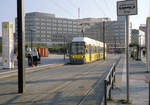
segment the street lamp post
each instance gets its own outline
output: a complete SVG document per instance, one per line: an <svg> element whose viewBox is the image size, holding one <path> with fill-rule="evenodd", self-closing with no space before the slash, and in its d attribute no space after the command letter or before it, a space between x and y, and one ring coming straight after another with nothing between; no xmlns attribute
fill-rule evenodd
<svg viewBox="0 0 150 105"><path fill-rule="evenodd" d="M140 56L139 60L141 60L141 43L142 45L141 41L141 37L143 36L139 35L139 58Z"/></svg>
<svg viewBox="0 0 150 105"><path fill-rule="evenodd" d="M82 26L82 30L81 31L83 35L83 37L85 37L85 33L84 33L86 25L87 26L89 26L89 23L81 23L80 25Z"/></svg>
<svg viewBox="0 0 150 105"><path fill-rule="evenodd" d="M81 31L83 35L84 38L84 31L83 27Z"/></svg>
<svg viewBox="0 0 150 105"><path fill-rule="evenodd" d="M32 50L33 44L33 35L32 37L33 32L37 32L36 31L35 29L30 29L31 33L30 38L31 38L30 42L31 46L31 50Z"/></svg>
<svg viewBox="0 0 150 105"><path fill-rule="evenodd" d="M115 44L114 49L115 47L115 55L117 51L116 44L116 35L114 38Z"/></svg>
<svg viewBox="0 0 150 105"><path fill-rule="evenodd" d="M65 43L65 35L64 38L64 61L65 59L65 52L66 48Z"/></svg>
<svg viewBox="0 0 150 105"><path fill-rule="evenodd" d="M29 30L31 31L31 37L30 35L31 38L31 42L30 40L31 44L31 51L32 49L32 31L34 30Z"/></svg>
<svg viewBox="0 0 150 105"><path fill-rule="evenodd" d="M105 21L103 21L103 60L105 60Z"/></svg>

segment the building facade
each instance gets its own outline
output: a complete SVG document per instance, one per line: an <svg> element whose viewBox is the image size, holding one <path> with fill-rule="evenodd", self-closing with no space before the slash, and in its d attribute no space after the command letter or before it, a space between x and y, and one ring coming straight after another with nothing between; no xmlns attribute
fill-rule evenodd
<svg viewBox="0 0 150 105"><path fill-rule="evenodd" d="M30 44L31 42L34 43L52 43L50 42L57 43L63 43L65 38L66 41L67 40L71 40L73 36L74 37L77 36L81 36L81 27L79 21L80 20L74 19L56 18L54 14L43 13L37 12L33 12L31 13L27 13L25 16L25 35L26 43ZM16 25L16 33L17 31L17 24ZM16 35L17 37L17 32ZM15 22L17 23L17 21Z"/></svg>
<svg viewBox="0 0 150 105"><path fill-rule="evenodd" d="M145 32L142 31L137 29L132 29L131 32L129 44L132 45L139 45L141 47L145 47Z"/></svg>
<svg viewBox="0 0 150 105"><path fill-rule="evenodd" d="M146 32L146 24L140 24L139 29L140 30L144 32Z"/></svg>
<svg viewBox="0 0 150 105"><path fill-rule="evenodd" d="M114 48L124 48L125 46L125 17L121 17L123 16L119 17L118 17L117 21L110 21L112 20L105 18L107 19L104 19L101 21L90 24L89 27L88 26L85 30L85 34L87 37L91 37L92 38L103 42L103 37L106 37L104 38L106 43L109 46L107 47ZM104 20L105 22L105 23L103 22ZM104 36L103 34L104 31Z"/></svg>
<svg viewBox="0 0 150 105"><path fill-rule="evenodd" d="M68 42L72 41L72 37L76 37L83 36L88 37L93 39L98 40L103 42L103 33L105 33L105 41L108 46L112 48L120 47L124 47L125 45L125 17L118 17L116 21L111 21L111 19L109 18L94 18L74 19L70 19L54 17L56 16L53 14L43 13L37 12L33 12L31 13L27 13L25 16L25 33L26 45L27 43L29 47L31 43L44 43L48 44L59 43L63 44L64 42L64 40ZM15 34L17 37L17 23L15 27ZM105 25L104 23L105 20Z"/></svg>

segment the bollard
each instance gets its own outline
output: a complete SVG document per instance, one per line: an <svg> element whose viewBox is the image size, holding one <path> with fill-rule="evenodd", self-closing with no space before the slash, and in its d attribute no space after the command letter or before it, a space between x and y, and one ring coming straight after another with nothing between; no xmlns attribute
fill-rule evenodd
<svg viewBox="0 0 150 105"><path fill-rule="evenodd" d="M114 67L114 72L116 72L116 66L115 68L116 64ZM116 81L115 74L114 76L114 83Z"/></svg>
<svg viewBox="0 0 150 105"><path fill-rule="evenodd" d="M109 100L111 100L111 89L110 87L109 94Z"/></svg>
<svg viewBox="0 0 150 105"><path fill-rule="evenodd" d="M149 82L149 105L150 105L150 80Z"/></svg>
<svg viewBox="0 0 150 105"><path fill-rule="evenodd" d="M109 101L111 98L111 88L113 87L110 87L109 94ZM111 74L109 77L109 85L111 85Z"/></svg>
<svg viewBox="0 0 150 105"><path fill-rule="evenodd" d="M107 82L108 81L104 80L104 105L107 105Z"/></svg>
<svg viewBox="0 0 150 105"><path fill-rule="evenodd" d="M114 68L113 66L112 75L112 79L113 77L112 84L112 89L114 89Z"/></svg>

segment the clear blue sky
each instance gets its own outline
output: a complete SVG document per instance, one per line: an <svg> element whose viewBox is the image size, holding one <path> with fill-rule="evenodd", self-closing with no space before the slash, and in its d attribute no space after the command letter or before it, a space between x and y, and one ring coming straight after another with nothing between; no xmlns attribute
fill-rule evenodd
<svg viewBox="0 0 150 105"><path fill-rule="evenodd" d="M109 17L113 20L116 20L116 1L118 0L24 0L25 2L25 13L30 12L34 12L36 11L41 12L52 13L56 15L57 17L74 18L78 18L78 9L80 6L80 18L94 17L99 18L105 17ZM9 21L14 23L15 22L14 20L17 14L16 9L16 1L18 0L1 0L0 3L0 23L4 21ZM150 0L138 0L138 15L132 16L131 15L130 20L133 24L133 28L139 28L137 27L141 24L145 24L146 22L146 17L150 15ZM1 29L1 24L0 27L0 35L2 30Z"/></svg>

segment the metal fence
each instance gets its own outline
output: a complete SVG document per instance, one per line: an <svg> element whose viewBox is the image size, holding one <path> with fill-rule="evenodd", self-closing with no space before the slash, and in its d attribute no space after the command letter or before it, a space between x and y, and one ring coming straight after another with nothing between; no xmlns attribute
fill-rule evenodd
<svg viewBox="0 0 150 105"><path fill-rule="evenodd" d="M118 64L121 58L121 56L117 61L117 62L113 64L111 68L104 81L104 105L107 105L107 99L111 100L111 91L114 87L115 77L116 71L116 67Z"/></svg>

